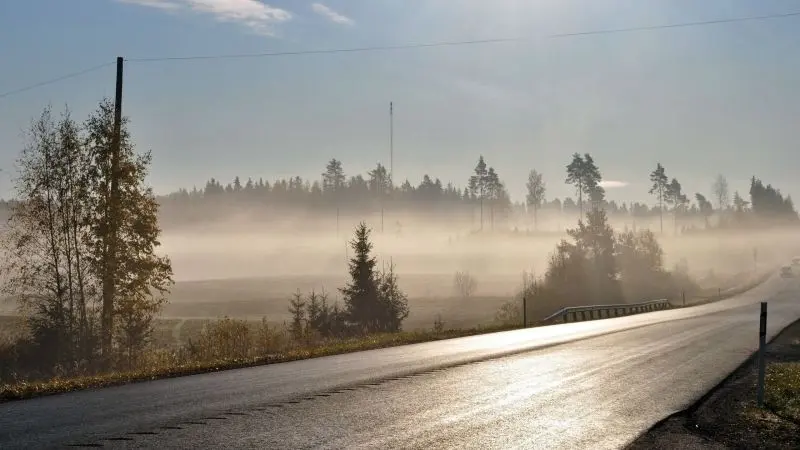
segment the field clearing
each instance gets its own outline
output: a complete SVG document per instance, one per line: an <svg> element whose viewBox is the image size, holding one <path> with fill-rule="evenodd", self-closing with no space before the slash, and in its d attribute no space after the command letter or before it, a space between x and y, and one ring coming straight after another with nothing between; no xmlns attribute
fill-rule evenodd
<svg viewBox="0 0 800 450"><path fill-rule="evenodd" d="M176 291L182 296L166 305L162 315L155 321L153 343L159 347L176 347L197 338L207 323L227 316L248 321L253 326L259 325L263 318L272 326L279 328L285 325L291 319L288 309L289 294L279 297L259 298L265 285L274 290L266 295L275 295L276 290L286 289L298 282L310 290L322 284L309 278L304 280L271 279L270 278L245 280L210 280L198 282L181 282L176 284ZM468 298L454 297L409 297L410 314L404 323L404 330L410 331L431 330L437 317L442 319L445 329L464 329L494 325L496 312L503 304L514 299L514 295L500 296L476 296ZM687 298L688 305L715 295L718 291L738 286L752 278L752 274L740 273L719 278L716 283L705 283L704 289L696 294L696 298ZM0 316L0 339L17 335L25 330L23 317L7 313ZM531 320L546 316L552 308L542 310L530 305L538 311ZM338 292L331 292L332 303L336 302ZM232 300L218 300L225 297ZM433 287L443 288L441 284Z"/></svg>
<svg viewBox="0 0 800 450"><path fill-rule="evenodd" d="M410 315L404 323L404 330L430 329L439 314L448 327L471 327L490 324L493 320L496 312L500 306L511 299L511 296L477 296L466 299L450 297L437 297L409 298ZM288 296L262 300L214 301L191 303L173 303L166 306L162 314L163 318L215 318L225 316L256 320L266 317L268 322L279 324L289 320Z"/></svg>
<svg viewBox="0 0 800 450"><path fill-rule="evenodd" d="M265 318L271 326L282 327L291 319L288 309L288 300L298 289L305 297L312 289L319 293L324 289L329 295L329 304L343 306L337 287L346 284L345 276L282 276L255 278L192 281L180 281L175 284L169 299L155 325L153 340L156 345L168 347L184 344L190 339L197 337L207 322L226 317L248 320L255 325ZM404 329L409 331L430 330L439 317L447 329L463 329L494 325L498 309L504 304L514 299L522 286L522 273L518 276L500 275L474 275L478 282L477 294L467 298L454 295L453 276L445 274L414 274L400 275L401 286L409 295L409 316L404 323ZM698 280L703 290L697 297L713 297L719 289L723 290L739 285L751 277L746 273L717 274L713 279ZM0 313L0 337L16 335L24 330L24 321L6 301ZM554 306L543 307L533 304L531 319L542 318L555 311ZM689 297L686 304L693 304L695 299ZM494 295L482 295L488 291Z"/></svg>
<svg viewBox="0 0 800 450"><path fill-rule="evenodd" d="M157 346L168 347L186 343L190 338L196 338L207 323L225 316L243 319L258 325L264 317L271 326L281 327L290 320L287 300L282 298L262 301L216 302L172 304L167 305L163 314L155 322L153 341ZM447 328L469 328L494 324L495 314L502 304L508 301L510 297L475 297L470 299L450 298L418 298L409 300L410 314L403 327L407 331L430 330L439 315ZM15 315L0 315L0 337L17 335L25 330L24 319Z"/></svg>

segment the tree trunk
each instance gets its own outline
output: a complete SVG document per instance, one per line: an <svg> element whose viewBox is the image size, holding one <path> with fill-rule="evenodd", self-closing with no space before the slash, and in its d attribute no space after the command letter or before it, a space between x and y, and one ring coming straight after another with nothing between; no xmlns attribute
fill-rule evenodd
<svg viewBox="0 0 800 450"><path fill-rule="evenodd" d="M60 252L58 247L57 224L56 212L54 210L54 203L52 190L53 178L50 168L52 154L47 151L44 156L45 161L43 186L45 190L46 214L46 222L48 245L50 254L48 256L52 265L55 287L55 296L53 305L56 312L56 327L59 333L63 333L64 319L64 309L63 296L64 292L63 279L61 271L61 263ZM63 342L59 337L56 341L57 348L55 349L56 360L61 362L63 351Z"/></svg>
<svg viewBox="0 0 800 450"><path fill-rule="evenodd" d="M483 222L484 224L483 215L483 196L481 193L480 204L480 231L483 231Z"/></svg>

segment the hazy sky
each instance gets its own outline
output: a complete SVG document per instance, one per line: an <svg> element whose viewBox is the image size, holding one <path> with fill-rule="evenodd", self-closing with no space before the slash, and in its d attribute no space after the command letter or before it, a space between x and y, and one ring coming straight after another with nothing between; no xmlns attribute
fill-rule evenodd
<svg viewBox="0 0 800 450"><path fill-rule="evenodd" d="M368 170L380 161L388 164L388 102L395 101L395 179L418 183L424 172L463 186L480 153L494 166L516 199L521 198L527 173L533 167L544 173L550 196L565 196L564 169L572 152L592 152L606 178L631 184L608 191L611 199L647 200L648 174L659 160L690 194L707 191L716 172L726 173L733 188L747 191L747 179L754 174L790 193L799 193L800 139L800 18L665 30L551 39L542 38L554 34L800 11L795 2L738 0L328 0L321 2L290 0L0 0L0 94L122 57L137 58L341 48L529 36L524 42L374 52L192 61L130 62L126 64L124 110L132 119L137 148L154 152L151 182L159 192L202 184L211 176L227 181L236 175L272 178L296 174L317 178L330 158L342 159L347 175ZM9 172L22 143L20 132L50 102L57 110L68 104L76 116L83 119L102 97L114 95L114 68L110 66L88 74L0 99L0 167ZM0 195L9 195L9 175L0 175Z"/></svg>

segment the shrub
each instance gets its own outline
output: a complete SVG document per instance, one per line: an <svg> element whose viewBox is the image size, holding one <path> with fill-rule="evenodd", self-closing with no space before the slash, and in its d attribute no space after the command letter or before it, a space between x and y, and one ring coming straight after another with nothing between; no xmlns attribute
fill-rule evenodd
<svg viewBox="0 0 800 450"><path fill-rule="evenodd" d="M477 281L468 271L459 271L455 273L454 280L454 291L462 298L466 299L472 296L475 292L478 286Z"/></svg>

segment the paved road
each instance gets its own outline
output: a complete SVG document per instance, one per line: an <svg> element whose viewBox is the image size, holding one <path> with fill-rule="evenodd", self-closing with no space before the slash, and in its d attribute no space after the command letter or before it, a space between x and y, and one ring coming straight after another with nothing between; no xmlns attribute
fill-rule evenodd
<svg viewBox="0 0 800 450"><path fill-rule="evenodd" d="M757 347L758 301L770 300L770 337L800 316L800 281L775 278L746 294L726 301L692 308L486 335L274 365L0 404L0 448L48 448L69 443L118 448L614 448L625 445L657 421L691 404L743 361Z"/></svg>

